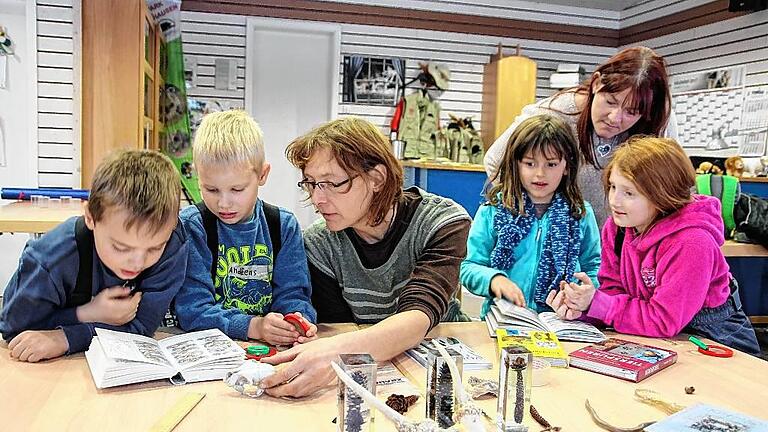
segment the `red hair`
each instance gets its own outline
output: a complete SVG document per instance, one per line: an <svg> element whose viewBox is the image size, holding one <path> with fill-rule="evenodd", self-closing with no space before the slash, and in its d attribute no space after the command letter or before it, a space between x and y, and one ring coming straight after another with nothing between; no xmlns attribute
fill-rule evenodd
<svg viewBox="0 0 768 432"><path fill-rule="evenodd" d="M597 68L590 79L574 90L578 93L586 95L586 103L577 120L577 136L581 152L587 162L599 169L592 140L594 129L591 116L591 108L594 97L593 88L601 86L598 92L618 93L631 88L626 102L627 106L637 110L641 115L640 119L627 131L628 137L637 134L660 136L666 127L671 107L670 94L665 60L649 48L640 46L622 50Z"/></svg>

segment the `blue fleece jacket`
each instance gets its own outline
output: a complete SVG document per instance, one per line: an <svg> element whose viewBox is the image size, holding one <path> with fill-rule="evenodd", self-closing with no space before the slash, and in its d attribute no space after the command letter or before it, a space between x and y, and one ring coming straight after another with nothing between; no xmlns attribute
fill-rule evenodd
<svg viewBox="0 0 768 432"><path fill-rule="evenodd" d="M524 294L527 306L535 310L536 306L534 298L538 267L550 224L549 211L534 221L528 236L522 239L514 251L516 260L511 269L496 269L491 266L491 252L496 245L497 235L493 223L497 208L491 205L482 205L478 210L471 226L468 238L467 255L460 268L460 281L470 292L486 298L481 311L482 319L489 310L493 295L490 289L491 280L497 275L504 275L516 284ZM582 236L579 259L574 272L585 272L598 288L597 274L600 264L600 235L593 210L590 204L585 202L586 214L579 222Z"/></svg>
<svg viewBox="0 0 768 432"><path fill-rule="evenodd" d="M185 331L217 328L232 338L246 340L249 323L253 316L262 316L270 312L286 313L299 312L311 322L316 322L316 312L310 302L311 290L307 261L300 227L294 215L287 210L280 208L280 217L282 244L278 256L273 258L273 250L262 202L258 200L252 220L230 225L217 220L218 234L218 266L215 281L211 277L212 256L208 246L200 212L196 206L188 206L181 211L181 219L190 237L190 246L186 279L175 300L176 313L181 326Z"/></svg>
<svg viewBox="0 0 768 432"><path fill-rule="evenodd" d="M69 344L69 353L84 351L89 346L96 327L105 328L151 336L161 323L171 301L183 282L188 252L188 242L182 226L178 224L171 236L158 262L143 272L139 288L143 293L136 316L133 320L122 326L114 326L101 323L80 323L76 316L76 308L65 308L68 295L75 287L79 265L79 257L75 236L75 224L78 217L72 217L38 239L29 241L22 253L18 268L5 289L3 310L0 314L0 331L6 342L25 330L42 330L63 329ZM122 285L126 282L118 277L102 263L95 248L93 254L92 291L94 296L106 288Z"/></svg>

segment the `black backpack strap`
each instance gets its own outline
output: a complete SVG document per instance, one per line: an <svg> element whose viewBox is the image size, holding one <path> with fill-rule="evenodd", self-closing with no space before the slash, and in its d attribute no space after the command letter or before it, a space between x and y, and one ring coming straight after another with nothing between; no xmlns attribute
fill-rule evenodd
<svg viewBox="0 0 768 432"><path fill-rule="evenodd" d="M268 203L262 200L264 212L273 249L273 265L280 251L282 245L280 216L278 207Z"/></svg>
<svg viewBox="0 0 768 432"><path fill-rule="evenodd" d="M93 255L94 241L93 232L86 226L83 215L77 219L75 226L75 237L79 259L79 267L75 286L73 290L67 293L66 307L70 308L82 305L87 303L92 299L93 259Z"/></svg>
<svg viewBox="0 0 768 432"><path fill-rule="evenodd" d="M212 280L215 281L217 264L218 250L218 237L217 222L218 218L206 207L204 201L199 201L196 205L201 214L203 226L206 236L207 244L212 256L212 260L210 268Z"/></svg>
<svg viewBox="0 0 768 432"><path fill-rule="evenodd" d="M206 234L207 244L212 256L211 271L211 277L215 282L217 265L218 247L218 239L217 222L218 218L206 207L204 202L200 201L196 206L201 214L203 226ZM266 220L273 249L273 261L277 256L282 246L281 231L279 208L278 207L262 201Z"/></svg>
<svg viewBox="0 0 768 432"><path fill-rule="evenodd" d="M617 231L615 239L614 251L620 263L622 249L625 237L625 227L617 227Z"/></svg>

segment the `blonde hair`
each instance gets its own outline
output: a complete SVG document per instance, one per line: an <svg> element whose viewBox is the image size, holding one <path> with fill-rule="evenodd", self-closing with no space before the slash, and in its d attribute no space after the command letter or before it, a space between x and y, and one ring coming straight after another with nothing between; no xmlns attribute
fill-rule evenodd
<svg viewBox="0 0 768 432"><path fill-rule="evenodd" d="M609 193L611 172L615 169L637 187L638 191L652 203L659 213L659 218L670 214L680 209L692 201L691 191L695 184L695 171L688 157L680 145L672 139L641 135L637 135L630 138L622 145L618 149L604 171L603 180L606 197Z"/></svg>
<svg viewBox="0 0 768 432"><path fill-rule="evenodd" d="M402 194L403 178L403 169L393 153L388 139L369 121L356 117L348 117L331 121L316 128L291 142L286 150L286 158L302 172L314 154L321 149L328 149L341 167L351 177L356 175L367 176L369 171L378 165L383 165L386 169L386 177L380 190L373 193L368 215L368 224L375 226L383 222L386 215Z"/></svg>
<svg viewBox="0 0 768 432"><path fill-rule="evenodd" d="M195 134L193 148L193 160L196 165L233 165L248 166L259 172L265 159L265 155L262 130L252 117L242 110L230 110L207 114L203 119Z"/></svg>
<svg viewBox="0 0 768 432"><path fill-rule="evenodd" d="M553 156L564 159L566 166L566 175L560 181L557 191L562 193L568 203L571 215L578 220L585 212L584 201L576 179L580 164L580 158L576 141L571 129L558 115L541 114L529 118L520 123L509 138L502 162L495 176L489 179L486 188L486 199L493 205L498 205L499 201L514 214L525 215L525 202L523 198L523 187L518 163L530 152L534 154L541 153L546 157Z"/></svg>
<svg viewBox="0 0 768 432"><path fill-rule="evenodd" d="M156 234L170 222L178 217L181 189L179 172L168 157L156 151L142 150L124 150L113 153L98 166L94 175L88 202L88 210L94 221L99 222L109 208L119 208L129 213L124 224L127 231L135 225L148 228L152 234Z"/></svg>

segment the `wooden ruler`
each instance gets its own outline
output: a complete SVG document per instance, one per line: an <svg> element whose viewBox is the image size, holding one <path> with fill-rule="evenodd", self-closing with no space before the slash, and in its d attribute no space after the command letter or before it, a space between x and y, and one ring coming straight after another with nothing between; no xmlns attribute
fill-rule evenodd
<svg viewBox="0 0 768 432"><path fill-rule="evenodd" d="M150 432L171 432L184 418L204 397L206 393L189 393L180 398L176 402L150 429Z"/></svg>

